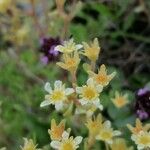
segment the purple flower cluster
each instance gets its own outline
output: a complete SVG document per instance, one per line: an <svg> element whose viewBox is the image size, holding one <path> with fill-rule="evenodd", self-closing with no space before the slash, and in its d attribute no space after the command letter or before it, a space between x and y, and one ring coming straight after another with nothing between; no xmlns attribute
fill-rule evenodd
<svg viewBox="0 0 150 150"><path fill-rule="evenodd" d="M41 58L41 62L44 64L48 64L49 62L53 62L58 60L59 58L59 54L61 54L57 51L55 49L56 46L61 44L61 40L58 38L57 38L47 37L49 38L45 37L43 38L41 38L40 43L41 47L40 45L40 51L44 54Z"/></svg>
<svg viewBox="0 0 150 150"><path fill-rule="evenodd" d="M135 108L137 116L142 120L146 120L150 118L150 88L149 90L146 86L145 88L139 89L137 93L136 94L136 101Z"/></svg>

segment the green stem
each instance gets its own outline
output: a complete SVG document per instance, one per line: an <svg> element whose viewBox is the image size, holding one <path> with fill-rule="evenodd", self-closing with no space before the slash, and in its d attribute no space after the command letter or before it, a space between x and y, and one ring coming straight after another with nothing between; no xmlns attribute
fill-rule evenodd
<svg viewBox="0 0 150 150"><path fill-rule="evenodd" d="M106 150L109 150L109 146L105 141L105 146Z"/></svg>
<svg viewBox="0 0 150 150"><path fill-rule="evenodd" d="M94 73L95 71L95 61L91 61L91 69Z"/></svg>

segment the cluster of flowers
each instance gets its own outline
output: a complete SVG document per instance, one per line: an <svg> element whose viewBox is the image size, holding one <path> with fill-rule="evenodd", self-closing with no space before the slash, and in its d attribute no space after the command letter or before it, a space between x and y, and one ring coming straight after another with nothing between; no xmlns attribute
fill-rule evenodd
<svg viewBox="0 0 150 150"><path fill-rule="evenodd" d="M10 0L0 0L0 17L1 15L0 21L0 25L1 31L0 31L2 39L3 39L4 44L8 47L12 46L13 45L19 46L23 46L27 44L29 42L28 37L29 39L29 33L30 29L28 24L24 22L22 18L25 18L26 15L21 8L20 8L17 6L23 2L22 0L22 2Z"/></svg>
<svg viewBox="0 0 150 150"><path fill-rule="evenodd" d="M89 136L87 142L87 148L90 149L94 144L96 140L100 140L106 142L106 148L116 149L133 149L133 147L128 148L124 139L120 138L113 138L116 136L120 136L122 132L115 130L111 127L111 122L107 120L103 121L102 116L100 113L93 119L92 117L95 111L98 110L102 111L103 107L100 100L100 95L103 90L109 83L112 80L116 73L114 72L108 75L106 68L103 63L97 73L95 73L95 65L99 55L101 49L98 42L98 39L94 39L94 41L90 44L85 43L84 41L82 45L78 44L76 45L72 38L71 40L67 41L62 45L57 46L55 49L63 54L62 59L63 57L63 62L58 62L57 65L66 70L69 71L72 77L72 88L66 88L62 81L55 81L53 90L49 82L45 84L45 90L49 93L45 97L45 101L41 102L41 107L48 105L55 105L56 111L68 112L68 109L73 108L72 105L75 104L75 110L72 114L72 109L71 110L72 115L77 114L85 113L87 117L86 118L86 125L89 130ZM51 146L56 149L65 149L63 148L73 149L73 150L77 148L82 139L81 137L76 137L73 141L73 137L69 138L69 131L67 132L64 131L64 123L61 122L57 127L54 120L52 122L52 128L49 132L51 136L52 141ZM138 149L141 149L150 147L150 135L148 131L150 125L146 125L146 127L142 127L141 123L137 118L137 124L135 128L128 124L129 129L131 130L133 134L131 138L136 144ZM90 64L84 64L83 66L89 75L89 77L86 84L80 87L78 86L76 76L77 78L77 69L80 62L80 55L84 55L90 60ZM128 103L128 94L123 95L116 91L115 98L112 99L112 101L117 108L121 108ZM56 139L51 135L56 135L61 138ZM54 141L58 139L60 141Z"/></svg>
<svg viewBox="0 0 150 150"><path fill-rule="evenodd" d="M56 50L63 54L62 57L62 61L57 63L57 65L66 70L69 71L72 78L72 87L67 87L59 80L54 82L54 87L48 82L46 83L44 89L49 93L45 96L45 100L39 105L42 107L49 105L54 105L56 110L56 111L63 112L64 116L68 115L72 116L76 115L85 114L85 126L88 128L89 132L88 138L84 139L84 149L92 149L92 148L97 140L105 142L106 150L133 150L133 147L128 147L124 138L118 137L124 134L118 130L113 129L110 121L103 117L101 111L103 110L103 106L100 99L100 96L104 89L114 77L116 73L114 72L108 74L106 67L103 63L99 68L98 73L95 73L95 65L99 55L101 49L98 42L96 37L93 42L89 44L83 42L83 44L76 44L73 39L66 41L61 45L56 46L55 49ZM52 148L59 150L76 150L79 146L79 144L83 141L83 137L81 136L74 137L70 136L71 130L70 128L65 131L65 119L63 120L57 125L55 120L53 118L51 121L51 129L48 130L51 140L50 144ZM132 134L131 138L135 143L138 150L150 148L150 134L149 130L150 128L150 124L142 125L141 121L138 118L136 121L136 126L134 127L129 124L126 126L131 130ZM84 69L86 70L89 76L85 85L78 86L77 79L77 70L81 59L80 55L88 57L90 63L83 64ZM128 103L128 95L123 95L118 92L115 93L115 98L112 98L112 102L118 109L124 106ZM38 150L32 140L25 139L25 143L21 150Z"/></svg>

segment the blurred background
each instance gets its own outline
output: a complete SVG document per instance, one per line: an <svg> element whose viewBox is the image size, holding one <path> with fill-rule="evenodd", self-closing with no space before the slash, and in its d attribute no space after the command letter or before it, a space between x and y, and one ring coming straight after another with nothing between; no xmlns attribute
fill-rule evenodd
<svg viewBox="0 0 150 150"><path fill-rule="evenodd" d="M131 102L128 107L121 111L123 113L120 117L114 107L110 107L106 112L104 109L104 115L114 121L114 127L124 128L125 123L133 121L137 115L135 105L137 99L136 92L145 86L149 85L150 79L150 0L85 0L81 1L75 0L68 0L63 4L63 0L0 0L0 147L6 147L10 150L17 150L23 141L22 138L25 137L33 138L38 143L39 147L49 145L50 139L47 131L50 126L50 122L51 118L63 118L62 115L53 111L53 107L41 108L39 106L44 99L45 92L43 86L46 81L54 82L59 79L65 82L69 79L69 74L55 65L62 55L53 51L55 46L72 37L73 37L78 44L84 41L88 42L92 40L96 37L98 38L102 49L100 56L97 62L97 66L103 63L109 66L109 70L116 70L117 74L116 78L112 81L110 86L102 96L104 106L109 105L110 98L114 95L114 90L123 91L129 94ZM87 75L83 69L79 67L78 74L78 83L81 84L86 81ZM82 131L73 129L73 133L81 133L86 137L87 133L84 128ZM85 58L81 61L84 62Z"/></svg>

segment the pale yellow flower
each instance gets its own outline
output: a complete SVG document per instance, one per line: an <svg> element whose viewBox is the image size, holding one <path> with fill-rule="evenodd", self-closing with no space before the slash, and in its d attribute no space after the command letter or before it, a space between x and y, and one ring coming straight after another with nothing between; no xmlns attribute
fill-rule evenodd
<svg viewBox="0 0 150 150"><path fill-rule="evenodd" d="M131 138L135 143L137 145L137 149L140 150L146 149L150 149L150 132L145 131L141 131L137 134L133 134L131 137Z"/></svg>
<svg viewBox="0 0 150 150"><path fill-rule="evenodd" d="M98 41L98 40L96 37L93 42L93 43L88 44L84 42L83 41L84 53L81 53L86 56L90 59L90 60L95 62L97 59L99 55L100 51L100 47Z"/></svg>
<svg viewBox="0 0 150 150"><path fill-rule="evenodd" d="M89 104L82 106L82 105L77 107L75 111L75 114L79 115L80 114L86 114L86 115L88 118L92 116L93 114L97 109L97 107L96 106L91 104Z"/></svg>
<svg viewBox="0 0 150 150"><path fill-rule="evenodd" d="M10 6L11 4L11 0L0 0L0 13L5 13Z"/></svg>
<svg viewBox="0 0 150 150"><path fill-rule="evenodd" d="M98 108L102 110L103 108L103 106L101 105L99 97L101 92L102 92L103 89L101 85L99 85L95 84L94 80L91 78L90 77L87 81L87 85L83 85L82 87L78 87L77 86L76 91L79 95L79 99L80 97L79 101L81 104L82 105L92 104L93 106L93 104Z"/></svg>
<svg viewBox="0 0 150 150"><path fill-rule="evenodd" d="M111 126L111 122L109 121L105 121L103 124L102 128L100 128L100 130L97 136L96 137L97 140L101 140L109 144L112 144L113 143L113 139L116 135L117 136L121 135L121 132L117 130L113 130L113 128Z"/></svg>
<svg viewBox="0 0 150 150"><path fill-rule="evenodd" d="M63 58L64 62L58 62L57 65L66 70L71 72L75 72L77 69L80 62L80 60L78 52L75 52L71 54L63 54Z"/></svg>
<svg viewBox="0 0 150 150"><path fill-rule="evenodd" d="M52 141L50 145L55 149L60 150L76 150L79 146L79 145L82 141L83 138L80 136L78 136L74 138L72 137L73 136L69 137L69 133L64 131L64 133L62 135L62 140L60 141Z"/></svg>
<svg viewBox="0 0 150 150"><path fill-rule="evenodd" d="M29 140L25 138L24 139L24 146L20 148L23 150L41 150L36 148L38 146L36 145L35 145L32 139L29 139Z"/></svg>
<svg viewBox="0 0 150 150"><path fill-rule="evenodd" d="M117 140L116 138L111 146L110 144L111 150L133 150L133 147L129 147L126 145L126 141L125 140L121 138L117 138Z"/></svg>
<svg viewBox="0 0 150 150"><path fill-rule="evenodd" d="M107 86L112 79L113 79L116 74L116 72L114 72L108 75L107 72L106 67L103 63L100 67L99 72L98 70L98 74L95 73L91 71L88 72L92 78L96 81L97 84L101 84L103 86Z"/></svg>
<svg viewBox="0 0 150 150"><path fill-rule="evenodd" d="M57 125L56 126L56 122L53 118L51 121L51 129L48 130L48 132L51 138L51 140L61 140L62 139L62 135L65 129L65 120L63 120Z"/></svg>
<svg viewBox="0 0 150 150"><path fill-rule="evenodd" d="M115 98L112 99L112 101L117 108L121 108L127 104L128 102L128 95L127 94L123 95L119 94L118 90L116 93L115 91Z"/></svg>
<svg viewBox="0 0 150 150"><path fill-rule="evenodd" d="M72 88L65 88L65 85L61 83L63 82L59 80L57 81L55 81L54 85L54 89L53 91L50 85L51 84L47 82L45 85L45 89L49 94L48 93L45 97L45 101L44 101L39 105L42 107L52 104L53 105L55 105L55 109L59 111L60 110L62 110L64 106L64 102L67 101L67 97L73 93L74 93L74 89Z"/></svg>
<svg viewBox="0 0 150 150"><path fill-rule="evenodd" d="M59 45L54 48L56 49L54 50L59 51L65 54L69 54L82 48L82 45L78 44L75 43L73 39L68 40L70 41L64 41L63 45Z"/></svg>
<svg viewBox="0 0 150 150"><path fill-rule="evenodd" d="M20 45L23 45L27 39L29 34L29 28L25 25L23 26L19 29L17 30L14 36L14 42L15 42Z"/></svg>
<svg viewBox="0 0 150 150"><path fill-rule="evenodd" d="M147 124L143 126L141 121L137 118L136 121L135 127L134 127L129 124L127 124L127 126L132 133L134 134L138 134L142 131L148 131L150 128L150 124Z"/></svg>
<svg viewBox="0 0 150 150"><path fill-rule="evenodd" d="M100 114L98 114L96 118L93 119L91 118L88 119L86 125L89 131L89 135L93 137L95 137L99 132L102 127L102 123L103 119L102 121L102 115Z"/></svg>

